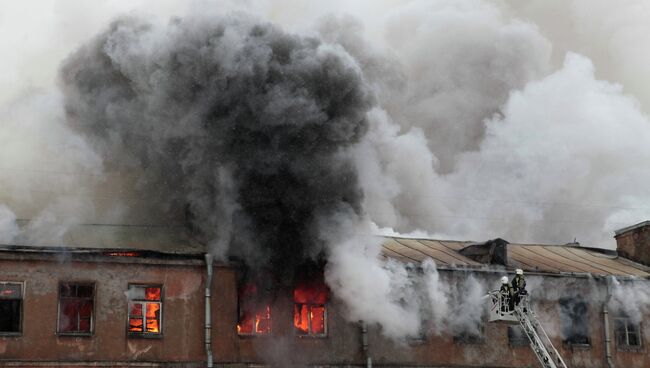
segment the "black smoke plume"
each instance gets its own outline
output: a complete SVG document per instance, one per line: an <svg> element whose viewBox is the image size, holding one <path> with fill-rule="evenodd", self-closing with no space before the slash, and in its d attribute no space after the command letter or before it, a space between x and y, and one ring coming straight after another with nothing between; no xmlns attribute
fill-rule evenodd
<svg viewBox="0 0 650 368"><path fill-rule="evenodd" d="M305 260L323 254L324 245L317 241L317 225L322 219L345 213L361 213L362 194L348 149L364 135L367 128L366 113L373 103L355 61L340 47L314 38L287 33L275 25L238 13L227 18L207 19L173 19L169 24L159 25L137 18L124 18L114 21L107 30L71 55L62 66L61 82L66 98L66 112L72 125L86 134L101 152L110 166L139 173L142 184L166 211L176 211L185 206L191 217L192 225L218 255L244 258L250 266L268 268L290 278L296 266Z"/></svg>

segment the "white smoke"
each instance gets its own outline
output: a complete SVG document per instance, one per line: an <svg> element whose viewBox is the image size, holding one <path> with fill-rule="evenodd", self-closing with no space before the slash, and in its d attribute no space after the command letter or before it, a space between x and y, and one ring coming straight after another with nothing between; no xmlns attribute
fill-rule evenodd
<svg viewBox="0 0 650 368"><path fill-rule="evenodd" d="M0 240L9 242L18 235L15 218L39 218L45 232L33 231L39 237L61 236L59 225L92 219L132 221L112 199L126 197L137 208L148 201L121 188L138 187L138 178L121 173L111 178L91 147L67 128L55 83L59 62L118 13L138 12L166 21L169 16L200 12L209 14L244 8L293 30L306 31L341 44L358 62L377 96L377 106L369 113L370 131L355 153L368 216L379 228L445 237L481 239L502 237L511 241L565 243L575 239L588 246L612 247L612 230L650 218L649 171L644 168L649 156L650 52L647 48L650 8L642 1L581 0L491 1L476 0L312 2L290 0L233 2L195 1L180 5L174 1L114 1L106 4L50 1L1 2L0 45L7 52L0 64L0 132L0 204ZM380 264L378 239L353 237L332 241L327 280L349 307L349 317L381 324L389 336L417 335L420 320L430 318L435 329L448 328L456 323L443 317L457 294L430 262L424 264L420 281L399 264ZM471 320L480 314L482 283L468 279L463 289L461 312ZM427 303L418 300L410 290L425 280ZM372 232L369 226L358 232Z"/></svg>
<svg viewBox="0 0 650 368"><path fill-rule="evenodd" d="M620 282L617 278L612 277L611 282L611 298L609 301L609 306L613 312L618 314L618 316L624 316L631 319L635 324L641 323L644 315L650 314L650 291L644 281L636 280Z"/></svg>
<svg viewBox="0 0 650 368"><path fill-rule="evenodd" d="M341 222L322 224L322 238L330 245L325 277L328 284L336 296L345 302L347 319L351 321L364 321L369 324L381 325L382 334L397 341L431 335L439 335L444 333L482 335L480 330L488 301L485 297L488 289L485 282L470 273L457 272L441 274L433 260L427 259L420 265L399 262L381 257L381 245L385 239L379 237L360 235L366 233L371 225L366 221L360 221L354 224Z"/></svg>
<svg viewBox="0 0 650 368"><path fill-rule="evenodd" d="M16 216L9 208L4 205L0 204L0 244L11 244L18 235L20 230L16 221Z"/></svg>

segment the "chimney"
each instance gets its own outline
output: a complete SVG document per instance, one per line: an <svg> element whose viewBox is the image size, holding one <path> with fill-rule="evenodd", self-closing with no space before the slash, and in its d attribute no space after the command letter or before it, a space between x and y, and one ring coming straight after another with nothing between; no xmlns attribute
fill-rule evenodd
<svg viewBox="0 0 650 368"><path fill-rule="evenodd" d="M615 231L615 238L617 242L617 251L620 256L627 258L635 262L650 266L650 221L645 221L640 223L620 229Z"/></svg>

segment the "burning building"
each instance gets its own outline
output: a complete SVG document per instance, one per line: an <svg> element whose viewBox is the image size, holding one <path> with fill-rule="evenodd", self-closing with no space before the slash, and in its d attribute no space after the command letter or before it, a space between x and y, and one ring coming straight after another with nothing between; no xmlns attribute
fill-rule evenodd
<svg viewBox="0 0 650 368"><path fill-rule="evenodd" d="M236 260L215 262L206 267L205 246L186 235L184 228L82 225L70 228L62 244L4 244L0 251L0 361L3 366L30 367L55 366L184 366L205 366L209 356L215 367L290 366L345 367L350 366L433 367L507 367L536 366L536 360L519 328L487 323L485 299L478 299L479 321L473 328L452 328L459 322L445 319L446 326L433 326L433 321L423 321L421 333L398 341L386 336L381 325L350 321L346 317L346 306L325 284L320 264L311 264L300 269L295 284L279 287L267 280L275 275L242 277L246 267ZM618 252L582 247L578 244L556 245L511 244L501 238L481 243L388 237L383 239L382 254L386 261L411 265L414 273L432 259L445 285L463 287L468 276L496 289L500 276L512 273L514 268L522 268L527 275L533 306L569 367L644 367L649 364L647 347L650 331L644 322L648 315L647 305L636 305L635 289L644 292L650 272L647 261L634 255L650 244L643 235L649 230L647 222L617 232ZM462 300L448 312L462 315Z"/></svg>
<svg viewBox="0 0 650 368"><path fill-rule="evenodd" d="M173 19L165 25L134 17L122 17L69 56L61 66L60 81L66 124L92 146L108 172L133 173L137 196L146 195L147 215L160 215L176 225L66 225L64 230L29 236L30 225L13 226L0 249L0 358L5 366L277 366L401 366L513 367L535 364L519 329L486 323L486 292L497 285L498 278L520 267L527 272L534 307L571 367L646 366L647 328L641 323L648 312L644 292L649 275L645 237L636 235L647 223L617 233L620 254L574 244L558 245L511 244L501 239L473 242L388 237L378 240L379 254L365 253L367 244L353 226L368 220L356 150L373 128L370 118L382 115L376 75L391 72L380 59L368 59L342 41L326 41L319 36L294 34L243 13L221 18ZM335 272L344 263L346 273Z"/></svg>

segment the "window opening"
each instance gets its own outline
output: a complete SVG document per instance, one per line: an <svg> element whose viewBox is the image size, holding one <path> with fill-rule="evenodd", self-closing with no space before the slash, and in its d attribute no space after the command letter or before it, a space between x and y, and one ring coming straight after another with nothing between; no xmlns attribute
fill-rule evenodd
<svg viewBox="0 0 650 368"><path fill-rule="evenodd" d="M252 283L246 283L239 289L238 298L238 317L237 332L241 335L264 335L271 333L271 314L270 305L268 297L262 296L256 284Z"/></svg>
<svg viewBox="0 0 650 368"><path fill-rule="evenodd" d="M480 344L484 343L484 323L479 323L471 328L466 328L459 332L454 335L454 342L468 344Z"/></svg>
<svg viewBox="0 0 650 368"><path fill-rule="evenodd" d="M129 298L128 309L128 330L130 335L143 336L153 336L160 335L162 331L162 287L149 285L129 285L128 298Z"/></svg>
<svg viewBox="0 0 650 368"><path fill-rule="evenodd" d="M59 285L59 300L57 333L62 334L91 334L93 330L93 317L95 288L93 283L74 283L64 282Z"/></svg>
<svg viewBox="0 0 650 368"><path fill-rule="evenodd" d="M301 282L297 284L294 290L294 329L296 334L300 336L325 336L327 333L327 309L326 305L328 297L328 288L322 280L318 279L310 282Z"/></svg>
<svg viewBox="0 0 650 368"><path fill-rule="evenodd" d="M563 340L566 344L573 345L590 345L588 322L588 309L587 305L583 300L575 298L561 298L559 301L561 311L560 316L562 327Z"/></svg>
<svg viewBox="0 0 650 368"><path fill-rule="evenodd" d="M23 288L23 284L18 282L0 282L0 334L4 335L21 334Z"/></svg>
<svg viewBox="0 0 650 368"><path fill-rule="evenodd" d="M638 323L634 323L631 319L626 316L619 316L614 319L616 341L618 347L623 348L639 348L641 345L641 341L640 326Z"/></svg>

